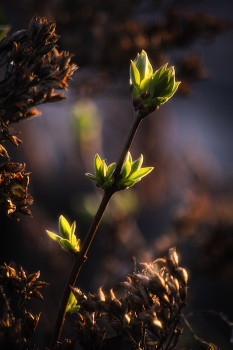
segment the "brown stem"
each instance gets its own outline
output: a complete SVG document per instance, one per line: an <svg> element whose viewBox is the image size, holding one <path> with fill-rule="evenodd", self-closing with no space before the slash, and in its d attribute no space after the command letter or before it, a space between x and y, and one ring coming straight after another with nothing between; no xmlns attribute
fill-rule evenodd
<svg viewBox="0 0 233 350"><path fill-rule="evenodd" d="M121 154L116 166L114 173L114 176L115 180L119 177L122 167L128 152L130 148L132 143L140 124L143 119L143 118L139 112L138 110L136 113L135 111L134 119L132 124L128 135Z"/></svg>
<svg viewBox="0 0 233 350"><path fill-rule="evenodd" d="M63 325L65 318L65 313L68 301L71 293L70 286L74 286L75 283L81 268L86 259L86 255L100 223L104 213L110 200L112 196L116 191L114 184L110 189L106 190L100 205L85 239L80 251L75 258L75 260L68 280L63 294L58 313L54 330L52 341L52 348L55 348L56 344L60 337ZM139 126L143 118L139 112L135 112L135 116L125 143L120 157L117 163L116 168L114 174L115 184L120 174L124 161L132 143Z"/></svg>
<svg viewBox="0 0 233 350"><path fill-rule="evenodd" d="M65 314L66 308L70 295L71 291L70 286L74 286L76 280L83 263L85 262L87 253L100 223L107 206L113 194L113 191L105 191L105 192L100 205L92 223L82 246L80 251L75 258L74 263L63 294L58 313L55 326L54 331L52 342L52 348L55 348L56 344L60 337L63 325L65 318Z"/></svg>

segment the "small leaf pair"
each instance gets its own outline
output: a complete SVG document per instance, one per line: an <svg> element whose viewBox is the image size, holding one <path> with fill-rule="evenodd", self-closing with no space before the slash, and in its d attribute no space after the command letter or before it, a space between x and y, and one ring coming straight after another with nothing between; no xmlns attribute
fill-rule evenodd
<svg viewBox="0 0 233 350"><path fill-rule="evenodd" d="M142 116L146 116L164 104L167 100L171 98L176 91L180 83L175 81L175 71L174 67L167 68L167 63L159 69L153 73L153 69L150 63L146 52L142 49L141 55L138 54L134 61L131 61L130 70L130 78L131 94L133 98L133 103L135 110L139 110Z"/></svg>
<svg viewBox="0 0 233 350"><path fill-rule="evenodd" d="M71 292L67 307L66 308L66 312L65 316L66 318L70 316L74 313L78 311L80 307L81 306L77 305L77 300L74 294Z"/></svg>
<svg viewBox="0 0 233 350"><path fill-rule="evenodd" d="M113 176L112 176L116 166L116 163L113 163L108 166L106 165L105 160L101 160L101 159L97 153L94 160L94 163L95 175L89 174L91 173L86 173L85 176L92 180L97 182L97 186L102 187L100 188L106 189L112 185L114 181L114 180Z"/></svg>
<svg viewBox="0 0 233 350"><path fill-rule="evenodd" d="M50 238L60 243L62 249L68 252L73 255L75 255L79 252L80 248L80 240L76 238L75 232L76 226L76 222L75 222L70 226L67 220L61 215L59 218L59 226L58 224L60 236L47 230L46 231Z"/></svg>
<svg viewBox="0 0 233 350"><path fill-rule="evenodd" d="M141 168L143 161L143 155L140 156L137 160L133 161L130 152L128 152L125 162L122 168L120 177L117 181L117 186L119 191L120 190L125 189L133 186L135 183L140 181L142 177L143 177L150 173L153 169L153 167Z"/></svg>

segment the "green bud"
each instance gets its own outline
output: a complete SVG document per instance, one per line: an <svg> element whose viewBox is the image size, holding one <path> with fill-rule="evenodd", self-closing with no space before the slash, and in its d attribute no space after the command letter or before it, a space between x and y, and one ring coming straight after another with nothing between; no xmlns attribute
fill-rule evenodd
<svg viewBox="0 0 233 350"><path fill-rule="evenodd" d="M143 168L141 168L143 161L143 156L141 155L138 159L133 162L130 152L128 152L126 159L121 171L121 175L117 181L117 186L119 191L120 190L125 189L133 186L135 183L140 181L142 177L146 176L148 174L153 170L153 167Z"/></svg>
<svg viewBox="0 0 233 350"><path fill-rule="evenodd" d="M117 163L113 163L108 166L106 165L105 160L101 160L101 159L97 153L94 160L94 163L95 175L89 174L91 173L86 173L85 176L91 180L96 181L96 185L104 189L106 189L109 187L111 187L114 181L113 174L114 171Z"/></svg>
<svg viewBox="0 0 233 350"><path fill-rule="evenodd" d="M141 53L141 54L137 56L137 57L134 62L136 67L137 68L140 75L140 82L144 79L150 77L153 71L152 67L149 61L147 54L143 49Z"/></svg>
<svg viewBox="0 0 233 350"><path fill-rule="evenodd" d="M80 307L81 306L77 305L77 299L76 299L74 294L71 292L69 300L66 308L66 312L65 316L66 318L72 315L72 313L74 313L78 311Z"/></svg>
<svg viewBox="0 0 233 350"><path fill-rule="evenodd" d="M71 226L70 226L67 220L61 215L59 218L59 230L60 236L54 233L47 230L46 231L49 237L57 242L61 245L62 249L70 253L70 254L75 255L80 251L80 240L77 240L75 233L76 225L75 221Z"/></svg>
<svg viewBox="0 0 233 350"><path fill-rule="evenodd" d="M102 162L98 154L96 154L94 161L95 174L96 173L97 173L100 167Z"/></svg>
<svg viewBox="0 0 233 350"><path fill-rule="evenodd" d="M131 94L133 98L133 104L136 111L140 111L140 114L144 117L152 112L157 109L170 99L176 91L180 83L181 82L175 82L175 71L174 67L167 68L167 64L166 64L153 73L153 69L150 63L146 53L143 49L141 53L142 54L138 54L134 61L131 61L130 68L130 86Z"/></svg>

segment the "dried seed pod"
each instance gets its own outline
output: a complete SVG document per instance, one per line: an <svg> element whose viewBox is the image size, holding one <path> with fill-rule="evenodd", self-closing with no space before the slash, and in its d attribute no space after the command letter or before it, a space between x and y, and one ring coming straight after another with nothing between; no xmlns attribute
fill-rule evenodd
<svg viewBox="0 0 233 350"><path fill-rule="evenodd" d="M105 296L102 290L102 288L99 288L99 300L101 301L105 301Z"/></svg>
<svg viewBox="0 0 233 350"><path fill-rule="evenodd" d="M127 292L132 293L136 292L137 290L131 283L127 282L122 282L119 284L123 285Z"/></svg>
<svg viewBox="0 0 233 350"><path fill-rule="evenodd" d="M181 282L179 283L184 284L186 285L188 281L188 276L187 271L183 268L178 267L176 271L177 279Z"/></svg>
<svg viewBox="0 0 233 350"><path fill-rule="evenodd" d="M178 256L176 250L176 248L170 248L169 251L169 255L168 264L169 264L171 269L175 270L178 266Z"/></svg>
<svg viewBox="0 0 233 350"><path fill-rule="evenodd" d="M155 273L153 277L151 276L149 283L149 284L151 291L155 293L161 290L164 291L166 291L166 285L164 279L157 273Z"/></svg>

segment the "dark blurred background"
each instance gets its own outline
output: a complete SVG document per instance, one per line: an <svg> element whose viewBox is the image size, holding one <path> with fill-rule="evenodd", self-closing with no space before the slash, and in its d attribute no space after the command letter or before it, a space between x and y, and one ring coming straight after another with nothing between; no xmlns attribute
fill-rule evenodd
<svg viewBox="0 0 233 350"><path fill-rule="evenodd" d="M155 113L144 120L131 150L133 160L144 154L144 166L154 166L153 172L131 189L117 193L108 208L88 255L88 259L82 269L77 285L82 291L95 293L101 285L106 291L113 287L117 294L123 293L118 285L133 268L132 256L136 258L138 270L141 262L150 262L165 255L170 247L176 246L181 264L189 272L189 302L186 313L203 309L212 309L226 313L233 321L233 180L232 154L233 142L232 132L233 126L232 110L233 78L232 70L233 52L232 45L233 41L232 22L233 4L231 0L170 1L154 0L143 1L77 0L44 0L39 2L31 0L9 0L0 4L0 22L11 26L11 33L20 29L26 29L33 15L37 14L57 23L56 31L61 37L58 43L60 49L74 53L73 61L81 68L74 74L65 102L41 107L42 115L25 123L14 125L14 131L21 131L22 145L17 149L8 144L8 152L13 161L26 163L26 171L31 172L29 189L35 201L31 208L33 218L22 217L18 223L0 214L1 230L0 260L18 268L22 267L29 273L41 270L41 280L51 283L43 292L44 303L33 301L28 305L34 313L42 311L41 319L36 333L35 341L38 347L48 346L62 292L73 260L53 241L47 236L45 230L57 232L58 217L62 214L72 223L76 219L78 237L83 240L100 201L103 192L84 176L85 172L93 172L93 160L96 152L109 163L117 161L133 117L133 111L129 89L129 62L143 49L147 51L150 60L155 70L167 62L176 67L177 79L183 81L176 96ZM189 320L199 336L225 350L232 349L230 342L231 329L216 316L202 314ZM185 349L199 349L189 332L185 332L179 347ZM65 321L64 336L72 338L74 317Z"/></svg>

